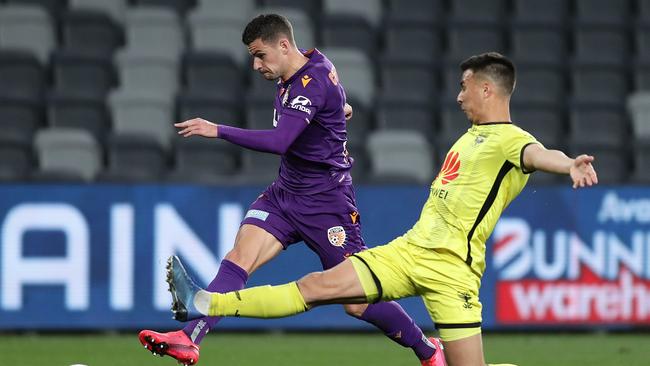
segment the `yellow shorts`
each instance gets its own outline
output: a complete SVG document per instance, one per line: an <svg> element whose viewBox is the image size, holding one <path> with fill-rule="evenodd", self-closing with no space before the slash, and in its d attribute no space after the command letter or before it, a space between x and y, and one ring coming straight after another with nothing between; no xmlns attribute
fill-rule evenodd
<svg viewBox="0 0 650 366"><path fill-rule="evenodd" d="M435 249L425 248L410 244L403 237L399 237L388 244L357 253L350 257L370 302L381 300L388 301L417 295L421 296L432 320L440 331L443 340L449 341L480 333L482 305L479 300L480 279L470 269L464 261L452 253Z"/></svg>

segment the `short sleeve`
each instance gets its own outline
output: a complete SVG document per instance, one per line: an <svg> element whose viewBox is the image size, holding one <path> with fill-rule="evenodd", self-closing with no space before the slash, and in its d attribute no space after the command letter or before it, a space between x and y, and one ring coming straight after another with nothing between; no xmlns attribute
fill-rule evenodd
<svg viewBox="0 0 650 366"><path fill-rule="evenodd" d="M305 74L293 83L289 89L287 99L284 103L283 113L293 116L303 118L309 122L313 119L318 112L324 107L326 91L324 90L325 86L315 78Z"/></svg>
<svg viewBox="0 0 650 366"><path fill-rule="evenodd" d="M541 144L529 133L517 127L513 126L513 128L507 130L502 146L505 159L523 171L523 173L531 173L535 170L530 170L525 167L523 163L523 152L526 147L531 144Z"/></svg>

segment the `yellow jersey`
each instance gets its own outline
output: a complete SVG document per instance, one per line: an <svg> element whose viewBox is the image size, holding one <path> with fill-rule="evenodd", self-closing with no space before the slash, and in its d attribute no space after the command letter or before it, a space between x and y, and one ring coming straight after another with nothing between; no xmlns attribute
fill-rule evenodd
<svg viewBox="0 0 650 366"><path fill-rule="evenodd" d="M431 185L430 194L416 223L404 236L410 244L435 249L460 257L477 276L481 277L485 268L485 244L503 210L523 189L529 176L523 164L523 150L527 145L538 142L532 135L509 122L498 122L472 126L450 149L439 173Z"/></svg>

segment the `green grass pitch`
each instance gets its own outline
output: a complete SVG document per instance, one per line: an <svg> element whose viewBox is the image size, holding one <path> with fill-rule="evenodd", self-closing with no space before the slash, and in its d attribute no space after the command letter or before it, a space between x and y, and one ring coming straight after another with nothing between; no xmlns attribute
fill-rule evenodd
<svg viewBox="0 0 650 366"><path fill-rule="evenodd" d="M324 334L304 333L258 333L252 334L230 333L208 335L207 340L203 342L200 365L257 366L261 365L342 366L377 365L406 366L419 364L410 351L393 344L381 335L333 333ZM484 334L484 344L487 361L497 363L512 363L522 366L637 365L648 365L650 358L650 334L555 334ZM30 335L0 334L0 364L23 366L68 366L74 364L84 364L90 366L149 365L171 366L176 364L173 359L154 357L141 347L135 332L131 334L105 335L99 334L66 335L62 334Z"/></svg>

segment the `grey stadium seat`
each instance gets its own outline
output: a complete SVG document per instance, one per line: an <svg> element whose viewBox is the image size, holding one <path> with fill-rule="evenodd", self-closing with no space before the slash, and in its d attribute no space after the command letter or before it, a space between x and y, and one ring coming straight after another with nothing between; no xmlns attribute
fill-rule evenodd
<svg viewBox="0 0 650 366"><path fill-rule="evenodd" d="M628 23L630 19L630 4L629 0L619 0L615 1L607 0L575 0L575 5L576 19L581 22L616 25L623 25Z"/></svg>
<svg viewBox="0 0 650 366"><path fill-rule="evenodd" d="M310 18L315 19L322 13L321 2L320 0L263 0L262 3L264 7L279 8L289 8L299 10L304 13ZM284 15L287 16L283 13L279 13ZM291 20L293 25L293 21L291 18Z"/></svg>
<svg viewBox="0 0 650 366"><path fill-rule="evenodd" d="M175 139L175 169L168 177L169 180L180 183L193 183L214 184L235 183L233 177L238 173L241 164L240 159L241 148L225 141L198 137L180 138Z"/></svg>
<svg viewBox="0 0 650 366"><path fill-rule="evenodd" d="M48 14L45 9L32 5L14 5L10 4L4 5L0 5L0 49L7 48L29 51L36 55L42 64L46 64L49 60L50 52L56 47L55 30Z"/></svg>
<svg viewBox="0 0 650 366"><path fill-rule="evenodd" d="M359 0L355 1L343 0L323 0L323 9L325 14L344 14L346 13L354 15L359 15L365 18L375 28L379 26L383 16L383 8L381 0Z"/></svg>
<svg viewBox="0 0 650 366"><path fill-rule="evenodd" d="M101 56L79 54L69 51L58 51L53 54L51 64L54 83L54 89L58 92L63 92L67 94L76 94L84 96L105 96L110 89L116 85L117 81L117 76L111 60Z"/></svg>
<svg viewBox="0 0 650 366"><path fill-rule="evenodd" d="M578 104L571 107L569 111L569 120L572 143L583 146L591 144L607 147L620 148L628 141L629 131L629 127L626 117L622 108L604 106L600 104L586 104L582 105Z"/></svg>
<svg viewBox="0 0 650 366"><path fill-rule="evenodd" d="M629 61L630 54L629 53L629 36L625 28L601 26L590 26L580 25L574 30L575 58L578 62L619 66L624 65Z"/></svg>
<svg viewBox="0 0 650 366"><path fill-rule="evenodd" d="M188 11L194 5L195 1L193 0L135 0L134 3L135 6L161 7L166 8L175 12L180 16L184 16Z"/></svg>
<svg viewBox="0 0 650 366"><path fill-rule="evenodd" d="M562 25L567 20L571 3L565 0L547 0L542 2L538 0L513 0L513 10L515 22L522 24L535 24Z"/></svg>
<svg viewBox="0 0 650 366"><path fill-rule="evenodd" d="M241 174L232 180L244 184L254 184L258 185L263 184L267 185L274 181L279 174L280 156L274 154L258 152L246 149L242 150L242 167Z"/></svg>
<svg viewBox="0 0 650 366"><path fill-rule="evenodd" d="M256 0L239 0L235 1L229 0L197 0L197 6L193 9L190 10L189 14L198 13L204 14L211 17L215 17L224 20L234 20L245 25L250 17L254 16L256 5ZM192 19L193 15L190 15L190 19Z"/></svg>
<svg viewBox="0 0 650 366"><path fill-rule="evenodd" d="M386 9L386 17L389 24L396 22L404 22L412 24L425 24L432 25L440 23L446 15L444 7L445 7L444 0L388 0L388 6Z"/></svg>
<svg viewBox="0 0 650 366"><path fill-rule="evenodd" d="M475 22L496 24L500 24L506 12L506 0L500 0L484 1L482 0L455 0L450 2L451 9L449 15L453 21Z"/></svg>
<svg viewBox="0 0 650 366"><path fill-rule="evenodd" d="M185 53L183 60L183 80L188 89L193 91L228 100L241 100L244 88L244 80L241 69L237 65L229 56L221 53L196 51Z"/></svg>
<svg viewBox="0 0 650 366"><path fill-rule="evenodd" d="M381 66L382 91L381 94L383 98L389 98L392 100L401 100L409 102L424 102L431 103L434 99L439 88L438 75L429 64L416 62L383 62Z"/></svg>
<svg viewBox="0 0 650 366"><path fill-rule="evenodd" d="M502 32L500 26L482 25L475 25L471 23L452 23L447 28L447 37L448 51L447 58L449 62L457 63L473 55L491 51L495 51L504 53L505 47Z"/></svg>
<svg viewBox="0 0 650 366"><path fill-rule="evenodd" d="M349 48L363 50L372 58L378 47L378 38L374 28L367 19L359 15L353 14L337 13L337 14L328 14L322 22L322 40L325 47L332 48Z"/></svg>
<svg viewBox="0 0 650 366"><path fill-rule="evenodd" d="M113 0L109 1L101 0L68 0L71 9L92 10L102 12L111 16L116 21L123 23L127 9L127 0Z"/></svg>
<svg viewBox="0 0 650 366"><path fill-rule="evenodd" d="M400 130L379 130L372 133L368 139L368 148L371 159L372 173L373 177L380 179L385 178L404 178L414 183L425 184L431 181L434 173L433 168L434 154L425 137L421 134L417 132Z"/></svg>
<svg viewBox="0 0 650 366"><path fill-rule="evenodd" d="M620 67L612 66L603 66L592 64L574 66L571 73L574 99L579 102L596 102L619 105L623 104L625 98L629 91L628 80L625 69Z"/></svg>
<svg viewBox="0 0 650 366"><path fill-rule="evenodd" d="M241 110L241 100L234 101L217 97L201 92L199 93L188 90L178 95L177 101L178 111L178 116L177 120L182 121L198 117L206 119L215 123L222 123L234 126L240 126L243 120Z"/></svg>
<svg viewBox="0 0 650 366"><path fill-rule="evenodd" d="M441 105L441 119L440 132L438 135L438 144L443 148L447 149L471 127L471 123L458 105L459 104L442 102Z"/></svg>
<svg viewBox="0 0 650 366"><path fill-rule="evenodd" d="M567 86L564 75L563 70L557 67L552 66L548 67L544 66L537 66L525 63L521 63L517 65L517 79L515 91L511 99L515 102L528 102L560 105L565 102Z"/></svg>
<svg viewBox="0 0 650 366"><path fill-rule="evenodd" d="M37 97L41 96L45 85L46 76L43 67L37 58L28 51L0 50L0 84L2 89L0 92L4 96L10 96L19 98L24 97Z"/></svg>
<svg viewBox="0 0 650 366"><path fill-rule="evenodd" d="M55 19L59 17L65 10L68 0L5 0L5 2L10 5L22 5L35 6L47 11L50 16Z"/></svg>
<svg viewBox="0 0 650 366"><path fill-rule="evenodd" d="M107 147L107 157L108 165L106 170L101 175L99 179L103 181L116 182L156 182L161 180L167 169L167 158L164 151L160 145L151 140L141 136L127 135L114 135L108 140Z"/></svg>
<svg viewBox="0 0 650 366"><path fill-rule="evenodd" d="M397 100L395 101L384 100L379 105L377 119L377 124L379 129L390 130L402 130L415 131L420 133L428 140L433 142L435 140L437 128L435 115L430 103L426 102L406 102Z"/></svg>
<svg viewBox="0 0 650 366"><path fill-rule="evenodd" d="M0 134L0 182L14 182L27 180L28 177L33 165L32 148L31 141L23 141L12 139L8 139L4 134Z"/></svg>
<svg viewBox="0 0 650 366"><path fill-rule="evenodd" d="M4 96L0 92L0 129L5 138L13 139L30 143L36 130L42 126L42 108L40 98L32 97L28 97L20 98Z"/></svg>
<svg viewBox="0 0 650 366"><path fill-rule="evenodd" d="M323 50L324 54L332 61L336 69L338 75L339 81L344 87L346 94L358 100L366 107L370 107L374 101L376 85L374 69L371 62L365 54L359 50L349 49L332 48Z"/></svg>
<svg viewBox="0 0 650 366"><path fill-rule="evenodd" d="M523 62L544 64L560 66L565 63L568 51L567 38L563 29L541 25L517 25L510 28L510 33L511 55L518 67Z"/></svg>
<svg viewBox="0 0 650 366"><path fill-rule="evenodd" d="M101 167L102 158L101 149L90 133L84 130L65 128L51 128L39 130L36 134L34 144L38 156L39 164L39 171L44 172L70 174L76 175L84 181L90 181L94 179Z"/></svg>
<svg viewBox="0 0 650 366"><path fill-rule="evenodd" d="M360 103L354 100L354 98L348 98L347 101L353 108L353 114L352 119L347 121L346 125L348 146L365 146L367 136L374 128L374 119L372 113L372 109L366 108Z"/></svg>
<svg viewBox="0 0 650 366"><path fill-rule="evenodd" d="M101 12L97 10L76 10L67 12L63 17L61 26L63 38L63 47L68 50L73 50L81 54L94 54L109 58L117 48L122 46L124 42L124 35L120 25L109 14Z"/></svg>
<svg viewBox="0 0 650 366"><path fill-rule="evenodd" d="M120 78L120 87L128 90L150 94L154 93L170 97L175 94L178 88L178 67L179 61L175 54L161 54L157 55L144 53L137 49L128 48L120 50L115 58Z"/></svg>
<svg viewBox="0 0 650 366"><path fill-rule="evenodd" d="M632 176L632 181L636 183L646 184L650 183L650 141L639 141L636 145L634 151L634 172Z"/></svg>
<svg viewBox="0 0 650 366"><path fill-rule="evenodd" d="M385 37L385 47L383 55L384 60L397 61L415 61L430 64L434 64L436 59L442 54L442 38L439 30L433 26L428 24L416 24L406 20L404 21L394 21L388 24L384 31ZM412 52L417 48L419 52ZM421 47L424 43L427 47Z"/></svg>
<svg viewBox="0 0 650 366"><path fill-rule="evenodd" d="M184 32L177 14L171 10L162 7L144 6L131 8L127 13L125 25L126 33L126 41L128 48L136 50L141 54L156 55L170 55L178 58L183 50L186 42Z"/></svg>
<svg viewBox="0 0 650 366"><path fill-rule="evenodd" d="M627 100L627 109L631 119L632 123L634 138L639 139L650 140L650 91L646 91L635 93L629 96Z"/></svg>
<svg viewBox="0 0 650 366"><path fill-rule="evenodd" d="M631 162L632 160L628 153L627 149L623 149L607 147L602 147L591 144L586 146L575 146L571 148L568 154L573 157L583 154L589 154L594 156L595 160L593 164L598 176L599 184L606 185L626 183L630 177L632 169Z"/></svg>
<svg viewBox="0 0 650 366"><path fill-rule="evenodd" d="M241 38L242 32L246 24L246 20L238 19L229 19L214 15L212 13L192 12L189 16L189 25L191 33L192 47L194 50L205 51L212 51L227 54L236 61L238 65L245 66L249 57L246 46L242 43Z"/></svg>
<svg viewBox="0 0 650 366"><path fill-rule="evenodd" d="M156 141L162 146L168 148L171 144L170 138L174 132L173 123L173 103L170 98L157 94L134 93L128 90L123 90L119 89L111 93L109 100L109 104L113 119L113 131L118 134L136 135L147 136L151 139Z"/></svg>
<svg viewBox="0 0 650 366"><path fill-rule="evenodd" d="M546 105L524 104L512 103L511 114L513 123L532 134L541 143L548 148L558 148L562 149L565 143L564 139L567 133L567 129L564 123L564 119L563 110L556 105Z"/></svg>
<svg viewBox="0 0 650 366"><path fill-rule="evenodd" d="M47 106L47 117L49 125L55 127L61 127L81 129L90 132L98 143L104 143L107 135L111 128L111 121L110 116L106 107L104 97L88 95L84 96L61 93L54 93L49 96Z"/></svg>

